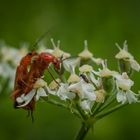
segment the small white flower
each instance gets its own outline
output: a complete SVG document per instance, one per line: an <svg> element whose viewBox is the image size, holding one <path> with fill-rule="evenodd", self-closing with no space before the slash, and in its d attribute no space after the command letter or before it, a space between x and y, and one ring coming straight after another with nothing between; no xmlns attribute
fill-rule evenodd
<svg viewBox="0 0 140 140"><path fill-rule="evenodd" d="M112 72L109 68L108 70L107 63L106 61L102 61L102 63L103 69L99 69L99 71L97 72L93 70L92 72L97 75L101 77L108 77L116 75L117 72L113 71Z"/></svg>
<svg viewBox="0 0 140 140"><path fill-rule="evenodd" d="M47 97L48 96L45 91L44 88L45 86L47 89L47 83L42 79L38 79L34 85L34 88L27 94L25 96L24 92L21 96L17 97L16 101L21 105L17 106L18 107L23 107L29 104L34 97L35 97L35 100L38 101L40 97Z"/></svg>
<svg viewBox="0 0 140 140"><path fill-rule="evenodd" d="M134 82L130 79L129 78L126 72L122 73L122 75L118 74L119 75L115 75L117 87L122 89L123 90L130 90L131 88L134 84Z"/></svg>
<svg viewBox="0 0 140 140"><path fill-rule="evenodd" d="M92 57L91 60L98 65L102 64L103 60L104 59Z"/></svg>
<svg viewBox="0 0 140 140"><path fill-rule="evenodd" d="M57 79L53 80L49 85L49 87L51 90L55 90L59 88L59 87L58 83L62 82L61 81L58 77ZM55 82L59 82L57 83Z"/></svg>
<svg viewBox="0 0 140 140"><path fill-rule="evenodd" d="M128 51L128 47L127 42L126 40L123 44L123 50L116 42L116 45L120 51L118 54L116 54L115 58L120 59L133 59L134 58Z"/></svg>
<svg viewBox="0 0 140 140"><path fill-rule="evenodd" d="M122 102L123 105L124 103L128 102L129 104L139 102L137 96L139 95L137 94L136 94L130 90L131 88L134 84L134 82L130 79L129 78L126 72L122 73L122 75L117 75L115 76L116 80L117 89L118 89L116 97L118 102Z"/></svg>
<svg viewBox="0 0 140 140"><path fill-rule="evenodd" d="M78 67L80 63L80 59L78 58L70 58L68 59L67 59L63 61L63 65L66 71L67 71L71 73L71 68L74 68L74 70L77 65Z"/></svg>
<svg viewBox="0 0 140 140"><path fill-rule="evenodd" d="M75 73L75 67L71 65L69 66L70 68L70 73L71 73L67 81L69 83L73 83L81 81L80 80L79 76Z"/></svg>
<svg viewBox="0 0 140 140"><path fill-rule="evenodd" d="M56 94L59 98L60 97L61 100L64 100L69 99L70 100L75 98L75 94L71 92L69 92L68 87L70 85L62 83L61 84Z"/></svg>
<svg viewBox="0 0 140 140"><path fill-rule="evenodd" d="M37 102L40 98L41 97L47 97L47 95L44 89L43 88L39 88L37 91L37 93L35 97L35 98Z"/></svg>
<svg viewBox="0 0 140 140"><path fill-rule="evenodd" d="M80 53L77 55L82 59L86 59L84 60L89 59L90 59L94 56L93 55L88 49L88 47L87 40L84 41L85 46L84 50Z"/></svg>
<svg viewBox="0 0 140 140"><path fill-rule="evenodd" d="M81 78L80 82L73 84L71 84L68 88L69 90L75 93L77 93L81 100L82 99L86 99L91 101L95 101L96 99L95 88L92 84L88 83L87 83L82 79Z"/></svg>
<svg viewBox="0 0 140 140"><path fill-rule="evenodd" d="M130 90L125 91L119 90L118 91L118 92L116 96L118 102L121 102L123 104L127 102L130 104L133 103L139 102L137 96L138 98L138 94L136 94Z"/></svg>
<svg viewBox="0 0 140 140"><path fill-rule="evenodd" d="M86 112L84 113L88 113L87 114L91 112L91 109L93 105L93 102L92 102L88 100L82 100L84 101L80 101L80 107Z"/></svg>
<svg viewBox="0 0 140 140"><path fill-rule="evenodd" d="M27 49L25 47L19 48L21 49L16 49L6 45L7 44L3 44L1 49L0 56L1 54L0 70L0 75L5 78L8 78L9 80L9 87L12 88L13 88L15 77L16 67L23 56L27 53Z"/></svg>
<svg viewBox="0 0 140 140"><path fill-rule="evenodd" d="M78 75L74 73L71 73L71 74L68 79L67 82L70 83L75 83L80 81L80 79Z"/></svg>
<svg viewBox="0 0 140 140"><path fill-rule="evenodd" d="M105 99L105 90L101 89L102 90L97 90L95 91L96 95L96 102L100 102L103 103Z"/></svg>
<svg viewBox="0 0 140 140"><path fill-rule="evenodd" d="M23 107L29 104L35 95L36 94L36 90L34 89L30 91L27 95L23 94L20 96L16 98L17 103L21 104L16 107Z"/></svg>
<svg viewBox="0 0 140 140"><path fill-rule="evenodd" d="M54 49L52 53L54 56L59 58L63 57L65 59L70 57L71 55L68 53L61 50L60 49L60 43L59 39L56 46L53 39L51 39L51 41L53 45Z"/></svg>
<svg viewBox="0 0 140 140"><path fill-rule="evenodd" d="M5 78L8 79L9 79L9 88L12 89L14 84L15 78L15 72L16 70L9 65L9 64L5 62L1 62L0 65L0 75Z"/></svg>
<svg viewBox="0 0 140 140"><path fill-rule="evenodd" d="M34 85L34 87L35 89L45 87L47 86L47 82L40 78L38 79L37 80Z"/></svg>
<svg viewBox="0 0 140 140"><path fill-rule="evenodd" d="M92 67L92 66L85 64L87 65L82 65L79 69L80 72L82 73L91 72L93 70Z"/></svg>
<svg viewBox="0 0 140 140"><path fill-rule="evenodd" d="M96 99L96 95L94 89L95 91L95 88L92 84L88 83L84 83L86 82L82 83L82 91L85 99L87 99L91 101L95 101Z"/></svg>
<svg viewBox="0 0 140 140"><path fill-rule="evenodd" d="M96 79L92 71L91 73L90 71L89 78L93 84L94 83L97 87L101 87L102 83L100 78Z"/></svg>
<svg viewBox="0 0 140 140"><path fill-rule="evenodd" d="M120 90L117 92L117 93L116 97L118 102L122 102L123 105L127 100L126 95L126 93Z"/></svg>
<svg viewBox="0 0 140 140"><path fill-rule="evenodd" d="M79 58L74 58L76 59L68 59L64 60L63 65L65 69L66 70L71 73L70 74L70 75L67 81L69 83L74 83L79 81L80 80L79 76L75 73L75 68L78 64L79 66L80 60Z"/></svg>
<svg viewBox="0 0 140 140"><path fill-rule="evenodd" d="M16 67L20 61L22 57L26 55L28 51L27 50L24 46L24 49L23 47L19 49L17 49L9 47L2 47L1 56L2 54L2 60L3 62L7 62L8 64L9 61L13 63L12 64Z"/></svg>
<svg viewBox="0 0 140 140"><path fill-rule="evenodd" d="M123 45L123 49L121 48L120 47L117 43L116 45L119 49L121 51L117 54L116 54L115 58L120 59L122 59L126 61L130 62L130 64L131 68L139 72L140 71L140 67L139 63L135 60L133 56L128 52L128 48L127 41L125 41Z"/></svg>
<svg viewBox="0 0 140 140"><path fill-rule="evenodd" d="M35 97L36 101L38 101L40 97L45 97L49 96L47 95L45 90L44 89L44 88L48 89L47 82L40 78L38 79L37 80L34 85L34 89L36 89L36 96Z"/></svg>
<svg viewBox="0 0 140 140"><path fill-rule="evenodd" d="M138 95L133 92L130 90L129 90L126 95L127 99L129 103L129 104L139 102L138 99Z"/></svg>
<svg viewBox="0 0 140 140"><path fill-rule="evenodd" d="M88 46L87 40L85 40L84 43L84 47L85 47L83 51L77 55L81 58L81 59L86 60L90 59L95 63L98 65L100 65L101 64L103 60L101 58L97 58L93 57L93 53L89 51Z"/></svg>
<svg viewBox="0 0 140 140"><path fill-rule="evenodd" d="M72 84L68 87L69 91L76 93L79 95L80 95L81 89L81 79L79 82L75 83Z"/></svg>
<svg viewBox="0 0 140 140"><path fill-rule="evenodd" d="M15 58L17 53L17 49L4 46L4 47L1 48L1 52L3 61L6 61L13 60L13 58ZM8 55L7 53L8 51Z"/></svg>
<svg viewBox="0 0 140 140"><path fill-rule="evenodd" d="M136 60L132 59L131 58L130 63L131 67L136 71L140 72L138 71L140 71L140 66L138 62Z"/></svg>

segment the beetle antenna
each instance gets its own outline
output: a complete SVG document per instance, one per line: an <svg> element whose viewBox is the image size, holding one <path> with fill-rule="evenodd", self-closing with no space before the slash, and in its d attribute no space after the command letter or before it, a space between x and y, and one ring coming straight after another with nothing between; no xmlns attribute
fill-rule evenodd
<svg viewBox="0 0 140 140"><path fill-rule="evenodd" d="M34 50L43 39L49 34L50 30L47 31L38 38L32 46L32 50Z"/></svg>
<svg viewBox="0 0 140 140"><path fill-rule="evenodd" d="M50 69L47 70L52 78L55 82L57 84L59 85L57 86L60 86L59 82L56 81L53 75L49 70Z"/></svg>

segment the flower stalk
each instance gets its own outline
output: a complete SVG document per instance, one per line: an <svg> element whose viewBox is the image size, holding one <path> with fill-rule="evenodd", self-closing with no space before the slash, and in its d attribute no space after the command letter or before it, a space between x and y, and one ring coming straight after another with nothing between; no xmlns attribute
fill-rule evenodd
<svg viewBox="0 0 140 140"><path fill-rule="evenodd" d="M75 138L75 140L84 140L84 139L86 136L91 126L86 124L86 123L83 122L81 127L78 133Z"/></svg>
<svg viewBox="0 0 140 140"><path fill-rule="evenodd" d="M120 104L113 107L104 112L99 113L96 115L94 116L98 119L100 119L108 115L121 108L126 106L127 105L129 104L127 103L123 104Z"/></svg>

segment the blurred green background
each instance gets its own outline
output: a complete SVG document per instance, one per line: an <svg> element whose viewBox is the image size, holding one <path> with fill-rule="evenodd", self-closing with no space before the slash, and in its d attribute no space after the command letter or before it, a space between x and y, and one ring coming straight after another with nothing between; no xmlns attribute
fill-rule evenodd
<svg viewBox="0 0 140 140"><path fill-rule="evenodd" d="M108 58L109 68L116 69L116 63L114 56L118 51L114 44L117 42L122 44L124 40L128 40L129 48L130 51L140 63L140 1L138 0L97 0L24 0L0 0L0 38L5 40L9 44L13 46L18 47L21 42L25 41L33 44L38 37L46 31L50 29L49 38L60 39L62 49L70 52L74 55L83 49L83 42L86 38L88 40L89 48L94 54L97 57ZM38 102L36 108L34 115L36 120L33 124L30 119L26 117L26 112L23 110L14 110L10 98L10 94L0 95L0 140L7 140L11 139L18 140L72 140L80 127L80 121L67 111L44 102ZM140 140L140 104L135 104L126 107L97 122L95 126L94 140L101 140L105 139L110 140ZM133 78L135 82L134 92L139 89L139 83L140 75L136 72ZM92 132L89 133L85 140L92 140Z"/></svg>

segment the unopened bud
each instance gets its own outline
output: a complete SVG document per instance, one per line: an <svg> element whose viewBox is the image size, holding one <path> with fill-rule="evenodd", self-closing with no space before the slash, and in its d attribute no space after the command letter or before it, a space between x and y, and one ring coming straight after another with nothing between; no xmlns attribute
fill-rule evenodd
<svg viewBox="0 0 140 140"><path fill-rule="evenodd" d="M67 79L68 83L75 83L80 81L80 80L79 76L74 73L72 73L68 79L68 81Z"/></svg>
<svg viewBox="0 0 140 140"><path fill-rule="evenodd" d="M60 79L56 79L54 80L49 84L49 88L52 90L54 90L58 88L59 87L58 83L62 82L61 81Z"/></svg>
<svg viewBox="0 0 140 140"><path fill-rule="evenodd" d="M37 80L34 85L34 88L38 88L47 86L47 82L46 82L42 79L41 78Z"/></svg>
<svg viewBox="0 0 140 140"><path fill-rule="evenodd" d="M92 67L93 66L87 65L82 65L79 69L80 72L82 73L91 72L93 70Z"/></svg>
<svg viewBox="0 0 140 140"><path fill-rule="evenodd" d="M96 95L96 102L103 103L105 98L105 91L102 89L100 90L95 91Z"/></svg>
<svg viewBox="0 0 140 140"><path fill-rule="evenodd" d="M87 43L86 39L84 43L85 47L84 50L80 53L77 55L82 59L86 59L84 60L90 59L94 56L93 55L88 49Z"/></svg>

